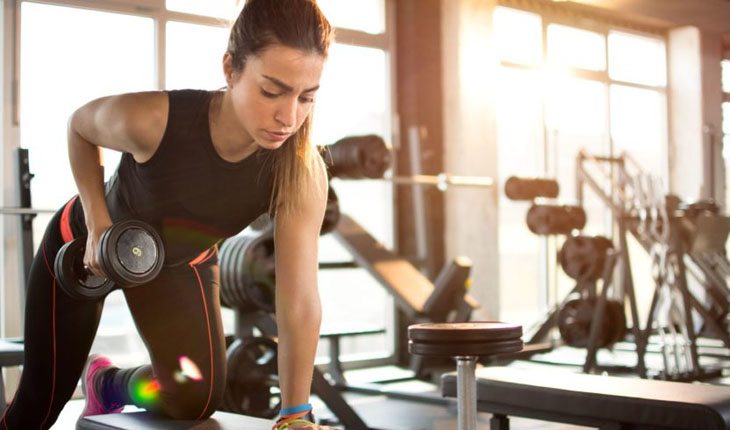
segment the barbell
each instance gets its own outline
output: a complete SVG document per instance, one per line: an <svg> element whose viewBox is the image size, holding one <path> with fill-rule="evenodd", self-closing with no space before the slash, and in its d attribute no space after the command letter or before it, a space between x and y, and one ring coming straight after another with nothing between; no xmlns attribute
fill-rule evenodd
<svg viewBox="0 0 730 430"><path fill-rule="evenodd" d="M24 208L21 207L0 207L0 215L29 215L52 214L58 211L57 210L51 209Z"/></svg>
<svg viewBox="0 0 730 430"><path fill-rule="evenodd" d="M429 175L421 174L406 176L385 176L385 172L391 167L392 159L392 153L380 136L372 135L349 136L341 139L331 145L323 146L319 148L327 166L329 178L354 179L369 179L389 181L396 185L403 185L412 186L416 185L435 186L441 191L447 190L450 186L461 187L488 188L494 186L494 181L491 177L475 176L463 176L440 173L436 175Z"/></svg>

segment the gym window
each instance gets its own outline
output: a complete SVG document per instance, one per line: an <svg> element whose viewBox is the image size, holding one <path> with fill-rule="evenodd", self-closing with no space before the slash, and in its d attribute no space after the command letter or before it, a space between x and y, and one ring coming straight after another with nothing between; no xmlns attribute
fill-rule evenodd
<svg viewBox="0 0 730 430"><path fill-rule="evenodd" d="M547 7L540 12L498 5L493 16L495 48L500 62L497 110L499 184L503 184L509 176L545 176L557 179L560 186L558 201L562 204L575 203L575 158L581 148L598 155L617 155L626 150L648 171L668 179L665 36L650 29L641 32L587 17L581 19L561 14L558 7ZM503 287L500 319L523 323L527 328L536 322L534 318L566 294L575 284L556 267L554 255L560 244L556 237L542 238L528 232L524 217L530 204L509 200L500 192L499 218L500 283ZM610 222L605 205L588 191L584 200L588 221L585 234L610 234Z"/></svg>
<svg viewBox="0 0 730 430"><path fill-rule="evenodd" d="M221 61L227 42L229 17L235 17L242 7L241 0L100 0L96 1L76 0L38 1L24 0L19 3L19 68L18 115L19 141L5 144L29 148L33 207L56 209L76 192L66 153L66 124L73 110L96 97L130 91L184 88L218 89L224 86ZM357 0L348 8L335 7L335 2L320 0L321 5L338 32L315 104L313 143L323 146L347 135L377 133L390 142L392 110L391 55L393 33L387 19L388 0ZM320 289L325 314L323 324L346 321L384 327L392 321L394 309L391 297L362 268L321 272ZM367 228L379 240L389 246L393 245L392 196L390 188L377 181L341 181L335 184L342 210ZM123 367L144 361L146 351L136 331L122 294L115 291L108 298L92 351L104 351ZM363 337L352 341L343 339L342 353L351 357L377 357L375 362L387 360L394 351L392 328L387 334ZM321 258L339 261L351 259L334 239L324 236L320 245ZM4 315L7 335L21 335L20 312ZM106 179L114 172L119 160L119 153L104 150ZM34 240L37 247L50 216L37 216L34 222ZM233 311L223 308L225 333L233 333ZM324 342L318 351L322 358L327 356ZM13 37L10 29L5 29L7 38ZM367 306L363 306L361 297L367 297ZM17 290L4 297L15 297Z"/></svg>

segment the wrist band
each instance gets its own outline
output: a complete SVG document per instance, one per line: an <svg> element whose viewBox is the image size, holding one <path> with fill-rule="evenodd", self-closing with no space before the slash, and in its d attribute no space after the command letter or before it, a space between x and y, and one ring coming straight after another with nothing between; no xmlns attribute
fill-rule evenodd
<svg viewBox="0 0 730 430"><path fill-rule="evenodd" d="M285 416L313 410L311 404L307 403L296 406L286 408L282 408L280 412L280 416Z"/></svg>

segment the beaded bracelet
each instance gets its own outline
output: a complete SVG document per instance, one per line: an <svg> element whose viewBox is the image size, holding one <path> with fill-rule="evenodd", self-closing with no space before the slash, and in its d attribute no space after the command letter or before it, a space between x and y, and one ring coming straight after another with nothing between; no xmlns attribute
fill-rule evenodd
<svg viewBox="0 0 730 430"><path fill-rule="evenodd" d="M297 413L286 415L279 418L272 428L272 430L284 430L289 427L296 425L314 428L317 426L311 421L303 418L311 416L311 410L304 410L304 411Z"/></svg>

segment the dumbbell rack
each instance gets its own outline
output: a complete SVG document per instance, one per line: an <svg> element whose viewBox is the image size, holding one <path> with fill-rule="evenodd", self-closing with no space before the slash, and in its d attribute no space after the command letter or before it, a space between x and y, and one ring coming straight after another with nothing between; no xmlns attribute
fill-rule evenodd
<svg viewBox="0 0 730 430"><path fill-rule="evenodd" d="M616 227L616 239L618 243L618 260L621 275L620 282L628 302L632 325L631 330L633 341L636 345L637 361L636 371L642 378L657 377L662 379L695 380L714 376L718 373L704 368L700 365L697 346L698 334L691 314L695 312L701 316L708 330L720 339L726 347L730 349L730 338L726 329L713 314L713 304L707 306L689 289L687 275L694 276L713 297L714 304L727 310L730 296L724 278L710 263L708 259L689 249L681 236L686 220L682 212L668 208L666 219L666 242L667 252L676 256L673 268L673 283L671 287L681 298L681 304L684 310L680 328L687 339L687 367L682 371L671 373L667 370L656 375L649 375L645 360L650 338L655 332L657 325L657 305L660 299L660 287L655 288L646 322L642 328L639 318L628 248L628 238L631 234L648 253L657 244L656 240L641 230L639 218L632 200L640 191L635 188L637 176L644 174L641 168L627 153L617 157L597 157L580 150L576 162L577 201L582 204L584 187L588 186L612 212ZM595 171L604 172L607 165L612 173L599 175ZM701 274L688 269L688 265L701 272ZM714 255L715 264L719 256Z"/></svg>
<svg viewBox="0 0 730 430"><path fill-rule="evenodd" d="M602 236L591 237L572 234L583 229L586 223L586 214L582 206L570 205L546 204L545 199L556 199L559 194L559 184L554 179L521 177L511 176L505 183L505 194L510 200L530 201L531 205L526 218L527 226L531 232L539 236L565 236L565 241L556 256L565 274L576 280L576 285L562 300L551 308L544 319L533 326L529 331L527 344L520 356L530 356L536 353L550 351L558 345L551 335L555 328L559 328L561 337L565 344L579 348L589 348L585 368L587 373L595 368L595 353L598 348L608 346L623 338L625 331L625 319L622 305L608 298L608 290L616 291L611 284L615 256L606 257L613 244L609 239ZM600 292L598 281L602 281Z"/></svg>
<svg viewBox="0 0 730 430"><path fill-rule="evenodd" d="M596 280L577 280L576 284L572 290L565 296L561 302L552 307L543 321L531 334L525 346L525 351L530 355L543 350L539 349L547 339L552 330L564 323L562 314L565 308L573 302L589 300L593 309L590 321L587 326L582 328L587 329L587 333L581 332L580 346L586 349L586 356L583 366L583 372L589 373L599 370L623 370L623 367L599 366L596 359L597 352L602 347L601 343L607 332L613 339L607 343L611 344L623 337L624 327L611 327L611 316L608 309L610 304L609 293L614 287L613 282L613 275L619 255L612 251L607 254L603 267L600 278ZM598 284L598 280L602 282L599 290ZM577 322L582 326L583 322Z"/></svg>

